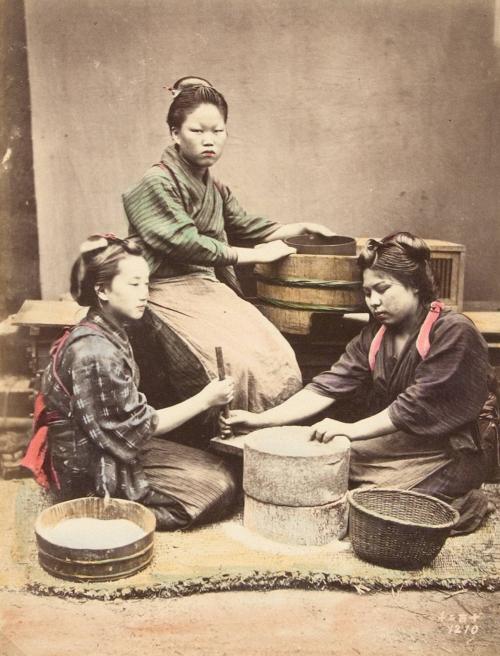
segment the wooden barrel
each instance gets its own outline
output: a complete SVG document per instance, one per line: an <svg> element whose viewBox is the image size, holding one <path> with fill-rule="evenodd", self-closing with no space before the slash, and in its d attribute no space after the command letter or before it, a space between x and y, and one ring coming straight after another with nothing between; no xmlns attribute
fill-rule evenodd
<svg viewBox="0 0 500 656"><path fill-rule="evenodd" d="M156 521L154 514L147 508L131 501L112 499L106 504L102 498L87 497L68 501L53 506L43 511L38 517L35 524L35 531L38 548L39 562L44 569L54 576L74 581L101 581L114 580L130 576L145 568L150 562L153 556L154 536ZM144 531L144 537L122 546L105 549L72 548L57 544L50 539L50 530L62 521L77 518L114 519L126 519L134 523Z"/></svg>
<svg viewBox="0 0 500 656"><path fill-rule="evenodd" d="M244 449L244 464L243 485L245 496L244 523L245 527L273 540L290 544L309 545L321 545L344 536L347 529L347 503L346 499L350 450L347 438L338 437L326 445L309 441L310 429L306 427L280 427L259 430L248 436Z"/></svg>
<svg viewBox="0 0 500 656"><path fill-rule="evenodd" d="M341 315L350 312L361 312L366 310L362 290L362 276L357 264L357 255L345 255L297 253L289 256L277 262L256 264L255 269L257 296L262 303L261 310L281 331L294 334L309 334L311 315L315 312L327 312Z"/></svg>

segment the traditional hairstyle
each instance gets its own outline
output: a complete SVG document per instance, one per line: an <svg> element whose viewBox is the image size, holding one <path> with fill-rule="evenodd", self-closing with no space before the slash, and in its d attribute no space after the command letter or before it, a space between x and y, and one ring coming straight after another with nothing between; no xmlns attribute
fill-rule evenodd
<svg viewBox="0 0 500 656"><path fill-rule="evenodd" d="M184 76L176 81L169 89L174 97L184 89L193 86L200 86L213 87L213 85L207 80L203 78L195 76Z"/></svg>
<svg viewBox="0 0 500 656"><path fill-rule="evenodd" d="M417 289L421 303L428 304L437 298L437 289L430 265L430 250L425 241L408 232L399 232L383 238L381 241L369 239L365 247L358 256L358 264L362 271L369 269L382 271L388 273L406 287L411 287Z"/></svg>
<svg viewBox="0 0 500 656"><path fill-rule="evenodd" d="M119 262L130 255L137 256L142 256L142 250L134 241L120 239L111 233L91 235L80 247L80 255L74 264L71 271L70 286L71 295L79 305L97 307L99 303L95 289L96 285L110 285L112 280L119 272Z"/></svg>
<svg viewBox="0 0 500 656"><path fill-rule="evenodd" d="M186 119L187 115L196 110L199 105L204 104L211 104L218 108L226 123L228 115L228 106L226 101L222 94L212 87L199 84L183 86L180 91L174 98L170 106L167 116L167 123L170 129L180 129Z"/></svg>

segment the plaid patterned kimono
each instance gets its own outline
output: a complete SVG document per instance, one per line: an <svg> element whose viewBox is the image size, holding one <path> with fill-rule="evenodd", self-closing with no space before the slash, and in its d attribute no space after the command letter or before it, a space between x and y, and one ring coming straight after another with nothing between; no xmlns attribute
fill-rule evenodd
<svg viewBox="0 0 500 656"><path fill-rule="evenodd" d="M62 418L49 425L48 439L50 455L63 496L67 498L96 493L102 495L107 491L112 495L127 498L151 507L157 518L158 528L169 530L186 527L194 522L217 518L231 503L235 488L232 476L219 458L207 453L152 436L157 424L157 411L148 404L144 395L138 391L138 371L125 329L100 312L91 309L87 317L71 332L58 357L44 372L41 389L49 412L54 411Z"/></svg>
<svg viewBox="0 0 500 656"><path fill-rule="evenodd" d="M139 236L152 272L149 307L154 316L146 317L145 325L151 324L150 339L156 341L157 361L162 359L179 399L190 397L217 374L215 347L222 346L228 371L236 381L235 407L261 412L285 400L301 387L301 375L292 349L276 328L253 306L240 297L241 292L232 266L236 261L236 254L229 244L237 240L246 240L252 245L270 235L279 225L275 222L245 213L226 186L213 180L209 171L204 182L197 178L186 161L181 158L174 147L165 149L160 164L149 168L140 183L122 196L132 232Z"/></svg>

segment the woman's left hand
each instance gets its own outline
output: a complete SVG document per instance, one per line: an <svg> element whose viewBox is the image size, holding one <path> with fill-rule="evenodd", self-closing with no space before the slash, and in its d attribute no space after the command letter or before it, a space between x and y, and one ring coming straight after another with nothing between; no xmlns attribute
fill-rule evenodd
<svg viewBox="0 0 500 656"><path fill-rule="evenodd" d="M352 424L350 424L327 418L311 426L312 433L310 439L325 443L329 442L335 437L340 435L348 437L350 439L352 438L351 431Z"/></svg>
<svg viewBox="0 0 500 656"><path fill-rule="evenodd" d="M298 224L303 228L301 234L315 234L327 237L335 236L337 234L331 230L327 227L321 224L316 223L312 223L307 222L303 223Z"/></svg>
<svg viewBox="0 0 500 656"><path fill-rule="evenodd" d="M281 225L272 233L264 239L264 243L287 239L293 237L310 234L320 235L326 237L336 236L336 234L327 227L321 224L305 222L299 222L295 223L289 223Z"/></svg>

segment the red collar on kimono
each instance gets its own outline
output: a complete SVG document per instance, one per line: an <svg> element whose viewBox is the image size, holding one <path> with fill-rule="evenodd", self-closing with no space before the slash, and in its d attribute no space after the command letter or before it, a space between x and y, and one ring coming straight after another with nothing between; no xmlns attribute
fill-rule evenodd
<svg viewBox="0 0 500 656"><path fill-rule="evenodd" d="M60 488L59 479L53 466L48 447L48 428L51 422L65 419L58 411L47 411L43 394L39 392L35 399L33 429L33 435L26 452L20 464L32 472L37 483L48 490L52 481L59 490ZM71 398L71 395L58 375L57 368L60 354L71 333L71 329L66 329L61 337L55 341L50 350L52 372L54 377L66 395ZM99 333L103 333L102 329L94 323L86 320L77 325L93 328Z"/></svg>
<svg viewBox="0 0 500 656"><path fill-rule="evenodd" d="M445 305L440 301L435 301L431 303L429 311L421 326L416 342L416 348L422 359L426 357L430 348L430 342L429 337L433 325L439 317ZM370 370L373 371L375 368L375 363L377 354L380 349L386 330L386 326L381 326L371 343L368 357Z"/></svg>

